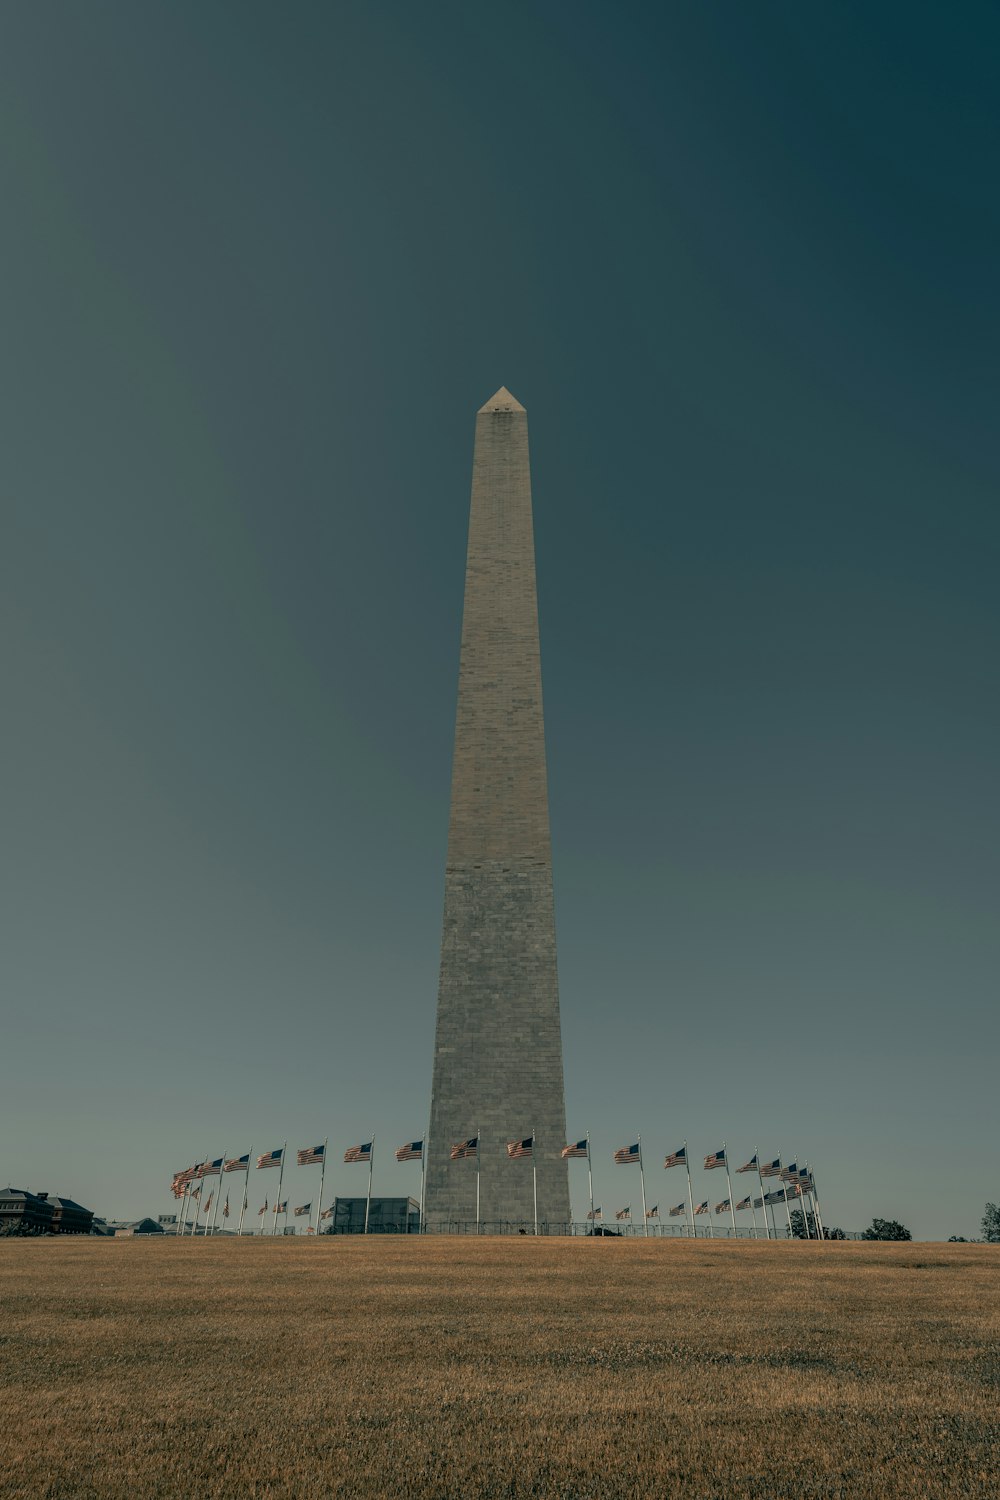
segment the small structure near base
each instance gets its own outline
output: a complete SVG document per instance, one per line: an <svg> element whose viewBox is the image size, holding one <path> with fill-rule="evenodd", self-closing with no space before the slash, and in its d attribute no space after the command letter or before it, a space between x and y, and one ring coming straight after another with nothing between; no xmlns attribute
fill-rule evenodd
<svg viewBox="0 0 1000 1500"><path fill-rule="evenodd" d="M365 1232L366 1204L368 1208L368 1233L375 1234L393 1233L400 1234L419 1234L420 1224L419 1203L411 1198L372 1198L369 1205L367 1198L348 1198L338 1197L333 1200L331 1217L322 1232L336 1234L360 1234Z"/></svg>

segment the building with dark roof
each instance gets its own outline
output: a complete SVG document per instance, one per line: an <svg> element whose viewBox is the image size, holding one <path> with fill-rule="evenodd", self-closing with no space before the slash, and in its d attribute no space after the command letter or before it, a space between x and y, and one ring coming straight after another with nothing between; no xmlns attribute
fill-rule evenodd
<svg viewBox="0 0 1000 1500"><path fill-rule="evenodd" d="M94 1218L93 1213L71 1199L42 1192L37 1194L21 1189L0 1190L0 1228L10 1226L25 1231L40 1231L63 1234L91 1234Z"/></svg>
<svg viewBox="0 0 1000 1500"><path fill-rule="evenodd" d="M70 1198L41 1194L37 1196L48 1200L53 1210L53 1216L51 1228L53 1233L70 1234L90 1234L93 1226L94 1214Z"/></svg>
<svg viewBox="0 0 1000 1500"><path fill-rule="evenodd" d="M51 1230L54 1215L52 1206L45 1194L36 1195L26 1190L8 1187L0 1192L0 1229L16 1229L22 1231L40 1231L47 1232Z"/></svg>
<svg viewBox="0 0 1000 1500"><path fill-rule="evenodd" d="M130 1237L140 1235L154 1235L164 1233L163 1226L148 1216L136 1221L124 1221L99 1219L95 1221L95 1232L106 1236L123 1237Z"/></svg>

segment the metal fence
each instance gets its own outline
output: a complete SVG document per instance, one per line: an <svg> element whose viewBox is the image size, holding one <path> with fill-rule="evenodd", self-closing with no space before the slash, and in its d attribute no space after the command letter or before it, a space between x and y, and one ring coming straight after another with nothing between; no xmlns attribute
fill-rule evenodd
<svg viewBox="0 0 1000 1500"><path fill-rule="evenodd" d="M734 1233L731 1225L696 1225L693 1236L689 1224L651 1221L647 1224L627 1220L603 1222L539 1223L537 1231L539 1235L565 1237L701 1239L710 1240L764 1240L767 1236L763 1225L758 1226L756 1236L752 1227L738 1227ZM514 1221L485 1222L446 1220L425 1222L423 1233L436 1235L535 1236L535 1227L532 1222ZM786 1222L771 1229L769 1238L784 1240L792 1238ZM861 1233L844 1231L844 1238L848 1240L861 1239Z"/></svg>

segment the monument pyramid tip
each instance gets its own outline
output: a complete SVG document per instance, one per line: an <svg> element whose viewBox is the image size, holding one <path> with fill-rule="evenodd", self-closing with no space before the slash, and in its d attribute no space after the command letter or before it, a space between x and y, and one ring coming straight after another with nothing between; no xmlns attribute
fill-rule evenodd
<svg viewBox="0 0 1000 1500"><path fill-rule="evenodd" d="M498 410L505 411L522 412L526 410L503 385L480 409L480 413L488 413Z"/></svg>

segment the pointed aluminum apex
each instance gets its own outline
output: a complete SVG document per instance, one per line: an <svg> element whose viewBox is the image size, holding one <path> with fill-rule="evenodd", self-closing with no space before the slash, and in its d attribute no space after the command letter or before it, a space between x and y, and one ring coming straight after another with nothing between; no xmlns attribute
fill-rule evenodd
<svg viewBox="0 0 1000 1500"><path fill-rule="evenodd" d="M513 397L506 387L501 387L479 410L479 414L487 414L500 411L522 413L526 413L526 409Z"/></svg>

